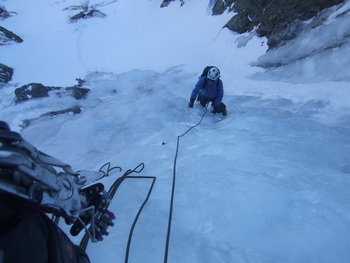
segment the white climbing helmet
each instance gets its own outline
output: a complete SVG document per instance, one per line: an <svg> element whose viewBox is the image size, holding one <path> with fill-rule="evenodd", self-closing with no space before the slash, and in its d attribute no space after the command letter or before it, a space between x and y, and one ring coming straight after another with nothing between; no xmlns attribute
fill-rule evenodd
<svg viewBox="0 0 350 263"><path fill-rule="evenodd" d="M207 77L210 81L211 80L216 81L220 76L220 72L218 68L214 67L213 67L211 68L210 69L208 72Z"/></svg>

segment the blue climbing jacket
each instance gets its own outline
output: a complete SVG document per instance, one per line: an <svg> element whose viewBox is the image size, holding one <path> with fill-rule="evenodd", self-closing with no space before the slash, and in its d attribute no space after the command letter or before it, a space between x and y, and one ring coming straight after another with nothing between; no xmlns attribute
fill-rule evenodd
<svg viewBox="0 0 350 263"><path fill-rule="evenodd" d="M219 107L222 101L223 96L224 94L222 81L221 81L219 77L216 81L211 84L210 83L206 78L205 76L199 79L192 92L190 100L195 101L198 94L200 92L202 98L207 99L213 103L214 107Z"/></svg>

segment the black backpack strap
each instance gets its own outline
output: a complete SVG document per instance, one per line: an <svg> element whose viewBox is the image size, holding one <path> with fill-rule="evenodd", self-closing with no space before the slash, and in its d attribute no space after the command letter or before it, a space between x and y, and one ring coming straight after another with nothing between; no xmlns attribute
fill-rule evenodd
<svg viewBox="0 0 350 263"><path fill-rule="evenodd" d="M219 77L216 85L217 85L217 91L219 91L219 86L221 81L222 82L220 78Z"/></svg>
<svg viewBox="0 0 350 263"><path fill-rule="evenodd" d="M213 66L206 66L203 71L200 77L204 77L205 76L206 77L209 71Z"/></svg>

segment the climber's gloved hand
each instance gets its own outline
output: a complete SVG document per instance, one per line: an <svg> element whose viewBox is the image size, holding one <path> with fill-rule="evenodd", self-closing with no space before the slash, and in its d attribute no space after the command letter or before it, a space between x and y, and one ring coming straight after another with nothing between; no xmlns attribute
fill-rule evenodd
<svg viewBox="0 0 350 263"><path fill-rule="evenodd" d="M188 105L190 108L193 108L194 102L195 101L191 99Z"/></svg>

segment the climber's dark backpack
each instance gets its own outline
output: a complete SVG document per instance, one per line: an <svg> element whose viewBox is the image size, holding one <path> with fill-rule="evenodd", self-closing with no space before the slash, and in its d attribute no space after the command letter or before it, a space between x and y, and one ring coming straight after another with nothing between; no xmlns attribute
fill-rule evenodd
<svg viewBox="0 0 350 263"><path fill-rule="evenodd" d="M206 66L203 71L200 77L200 78L205 76L206 77L209 71L213 66Z"/></svg>
<svg viewBox="0 0 350 263"><path fill-rule="evenodd" d="M206 66L203 71L199 78L204 77L207 77L209 70L213 67L215 66ZM200 101L201 99L201 90L204 90L206 86L207 80L207 78L205 78L205 79L202 89L198 92L197 99L195 100ZM217 82L216 80L216 86L217 90L219 90L219 86L221 81L219 78Z"/></svg>

